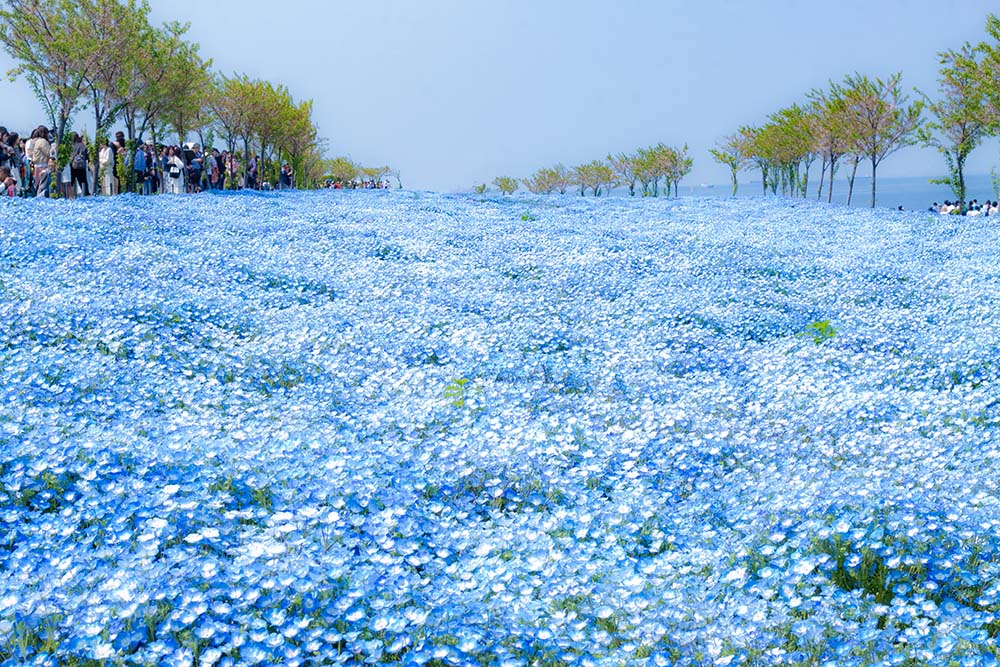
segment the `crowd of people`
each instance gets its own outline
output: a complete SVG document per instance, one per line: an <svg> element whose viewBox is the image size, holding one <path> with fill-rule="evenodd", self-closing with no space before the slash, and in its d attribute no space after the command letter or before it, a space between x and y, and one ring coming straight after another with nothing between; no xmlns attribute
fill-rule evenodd
<svg viewBox="0 0 1000 667"><path fill-rule="evenodd" d="M327 189L390 189L391 185L389 179L381 180L370 179L366 180L357 179L349 180L333 179L325 181L324 186Z"/></svg>
<svg viewBox="0 0 1000 667"><path fill-rule="evenodd" d="M95 194L111 195L126 192L175 194L228 189L289 189L295 187L295 173L288 163L282 165L276 185L260 178L258 156L251 156L246 166L237 155L213 148L202 151L200 144L166 145L140 141L132 151L122 132L118 132L93 151L79 134L74 132L66 138L69 142L68 162L61 170L58 165L60 151L55 139L55 131L40 125L26 138L0 125L0 196L74 197Z"/></svg>
<svg viewBox="0 0 1000 667"><path fill-rule="evenodd" d="M1000 208L997 201L992 201L988 200L981 204L975 198L971 202L967 203L963 201L953 201L946 200L941 206L935 201L928 210L931 212L946 215L983 216L995 216L1000 214Z"/></svg>

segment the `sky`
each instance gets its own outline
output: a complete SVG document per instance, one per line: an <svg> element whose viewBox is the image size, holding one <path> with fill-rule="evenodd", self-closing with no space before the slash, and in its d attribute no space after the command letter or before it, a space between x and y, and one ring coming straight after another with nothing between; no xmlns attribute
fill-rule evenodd
<svg viewBox="0 0 1000 667"><path fill-rule="evenodd" d="M386 0L371 2L334 2L330 0L150 0L152 22L190 21L189 35L217 70L285 84L296 99L314 99L314 117L331 155L347 155L365 165L387 164L399 170L404 188L462 191L501 175L528 176L538 168L560 163L570 166L657 143L689 146L695 165L685 184L728 183L728 169L713 162L707 150L741 125L763 123L769 113L804 99L808 91L855 72L884 77L901 70L905 88L935 93L939 52L984 39L986 16L1000 7L988 0L624 0L597 2L586 0ZM0 79L0 124L25 132L45 121L43 110L23 80L12 82ZM879 176L930 176L944 174L944 161L933 148L909 148L885 159ZM972 154L969 173L985 173L1000 162L1000 146L993 140ZM89 110L76 114L75 128L92 127ZM0 52L0 69L7 71L15 64Z"/></svg>

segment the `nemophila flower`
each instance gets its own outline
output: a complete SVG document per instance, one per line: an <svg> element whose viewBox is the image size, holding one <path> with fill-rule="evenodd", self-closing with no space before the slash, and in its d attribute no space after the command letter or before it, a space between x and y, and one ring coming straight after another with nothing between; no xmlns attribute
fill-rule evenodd
<svg viewBox="0 0 1000 667"><path fill-rule="evenodd" d="M20 639L31 659L43 660L40 638L51 636L56 656L81 658L102 641L128 661L170 664L204 664L475 661L494 654L511 665L556 658L588 664L730 661L887 662L951 653L959 663L994 651L998 534L995 459L997 333L988 324L998 285L982 276L997 254L995 234L985 221L953 222L752 201L701 208L684 202L534 198L512 201L361 193L357 198L235 195L209 200L122 199L113 224L105 201L42 210L31 229L0 219L0 310L6 321L0 379L0 587L0 655L7 660ZM526 202L539 212L522 220Z"/></svg>

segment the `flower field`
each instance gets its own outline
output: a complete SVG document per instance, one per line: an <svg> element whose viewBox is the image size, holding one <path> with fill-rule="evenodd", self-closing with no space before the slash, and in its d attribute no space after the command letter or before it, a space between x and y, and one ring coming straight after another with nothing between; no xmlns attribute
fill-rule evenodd
<svg viewBox="0 0 1000 667"><path fill-rule="evenodd" d="M538 665L995 665L1000 647L1000 225L993 219L845 209L794 201L538 197L488 198L393 191L0 202L0 665Z"/></svg>

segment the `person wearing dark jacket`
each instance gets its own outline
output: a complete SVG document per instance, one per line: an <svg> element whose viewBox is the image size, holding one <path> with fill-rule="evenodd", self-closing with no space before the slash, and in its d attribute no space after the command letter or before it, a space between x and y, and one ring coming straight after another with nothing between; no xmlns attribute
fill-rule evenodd
<svg viewBox="0 0 1000 667"><path fill-rule="evenodd" d="M69 191L69 199L74 197L77 184L80 184L84 196L89 196L89 191L87 173L88 154L87 148L79 134L74 131L72 138L70 160L71 183Z"/></svg>

